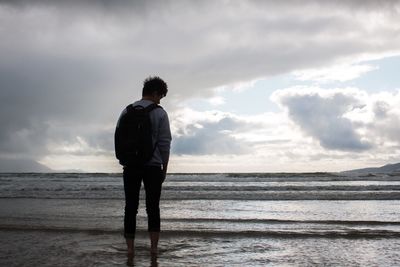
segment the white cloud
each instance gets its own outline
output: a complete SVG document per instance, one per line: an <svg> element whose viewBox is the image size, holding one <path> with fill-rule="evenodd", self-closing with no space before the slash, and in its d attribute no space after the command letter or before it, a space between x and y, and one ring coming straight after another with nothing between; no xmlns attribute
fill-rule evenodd
<svg viewBox="0 0 400 267"><path fill-rule="evenodd" d="M235 134L244 130L249 127L249 123L235 115L218 111L198 112L188 108L174 113L170 116L175 119L172 120L173 142L172 153L182 155L219 155L238 154L249 153L251 144L235 136Z"/></svg>
<svg viewBox="0 0 400 267"><path fill-rule="evenodd" d="M342 82L351 80L355 79L368 72L378 69L378 67L366 64L345 64L341 65L336 65L331 67L327 67L297 71L293 73L296 79L304 81L314 81L320 83L327 83L335 81L339 81Z"/></svg>
<svg viewBox="0 0 400 267"><path fill-rule="evenodd" d="M225 98L224 98L220 96L214 96L216 97L209 98L208 101L212 106L219 106L225 104Z"/></svg>

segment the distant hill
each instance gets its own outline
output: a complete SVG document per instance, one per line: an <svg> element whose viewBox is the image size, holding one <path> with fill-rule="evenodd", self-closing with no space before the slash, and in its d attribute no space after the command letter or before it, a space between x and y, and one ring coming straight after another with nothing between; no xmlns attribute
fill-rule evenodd
<svg viewBox="0 0 400 267"><path fill-rule="evenodd" d="M388 173L399 172L400 174L400 163L396 163L394 164L388 164L381 167L370 168L366 168L351 170L345 171L342 173L361 173L365 174L370 173Z"/></svg>
<svg viewBox="0 0 400 267"><path fill-rule="evenodd" d="M30 159L0 159L0 172L6 173L9 172L15 173L24 172L52 172L53 170L42 164Z"/></svg>

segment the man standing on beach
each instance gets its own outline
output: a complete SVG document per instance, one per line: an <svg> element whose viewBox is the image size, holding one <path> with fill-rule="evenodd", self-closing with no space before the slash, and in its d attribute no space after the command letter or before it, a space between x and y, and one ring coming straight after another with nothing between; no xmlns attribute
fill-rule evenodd
<svg viewBox="0 0 400 267"><path fill-rule="evenodd" d="M171 139L171 135L169 121L167 113L159 104L161 99L167 95L167 85L160 77L149 77L144 82L142 94L142 99L133 103L123 110L117 124L115 136L115 142L116 154L123 168L123 176L125 196L124 235L125 236L128 250L128 257L134 255L134 242L136 227L136 218L139 202L139 196L142 180L144 185L146 197L146 209L148 220L148 230L151 243L151 253L156 255L160 229L160 211L159 206L162 184L165 180L169 158ZM150 128L149 132L145 136L139 137L135 136L139 128ZM148 156L142 151L146 139L150 139L150 152ZM125 150L132 150L132 143L139 147L139 152L127 151ZM135 158L127 154L136 154L142 158ZM131 131L125 129L136 128ZM137 139L135 140L122 140L124 139ZM141 138L145 140L137 140ZM148 122L146 125L146 118Z"/></svg>

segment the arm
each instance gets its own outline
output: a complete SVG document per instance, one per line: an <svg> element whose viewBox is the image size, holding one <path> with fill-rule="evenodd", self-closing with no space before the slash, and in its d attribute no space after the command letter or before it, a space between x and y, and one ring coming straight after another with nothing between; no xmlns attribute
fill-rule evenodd
<svg viewBox="0 0 400 267"><path fill-rule="evenodd" d="M172 138L170 128L169 119L167 113L165 112L164 116L161 118L159 126L158 144L158 148L160 152L163 164L163 166L162 164L164 174L163 181L165 180L168 166L170 151L170 147Z"/></svg>
<svg viewBox="0 0 400 267"><path fill-rule="evenodd" d="M163 175L162 182L163 184L166 178L167 173L168 163L165 163L161 166L163 166Z"/></svg>

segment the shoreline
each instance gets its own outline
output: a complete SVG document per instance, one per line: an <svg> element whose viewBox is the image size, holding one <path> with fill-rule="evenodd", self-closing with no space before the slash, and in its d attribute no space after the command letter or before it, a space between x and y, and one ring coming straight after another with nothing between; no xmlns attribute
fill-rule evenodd
<svg viewBox="0 0 400 267"><path fill-rule="evenodd" d="M176 267L193 266L261 266L269 265L276 266L298 266L323 265L350 266L396 266L400 257L400 238L364 238L360 239L344 238L297 238L257 236L242 237L225 235L221 236L199 235L181 235L162 233L159 244L159 253L155 263L149 252L150 246L146 231L139 231L135 241L135 266L172 266ZM0 259L0 266L24 266L28 261L30 266L124 266L126 262L126 246L122 235L112 233L92 234L81 232L54 232L32 231L4 231L0 229L0 236L4 242L1 246L2 255Z"/></svg>

